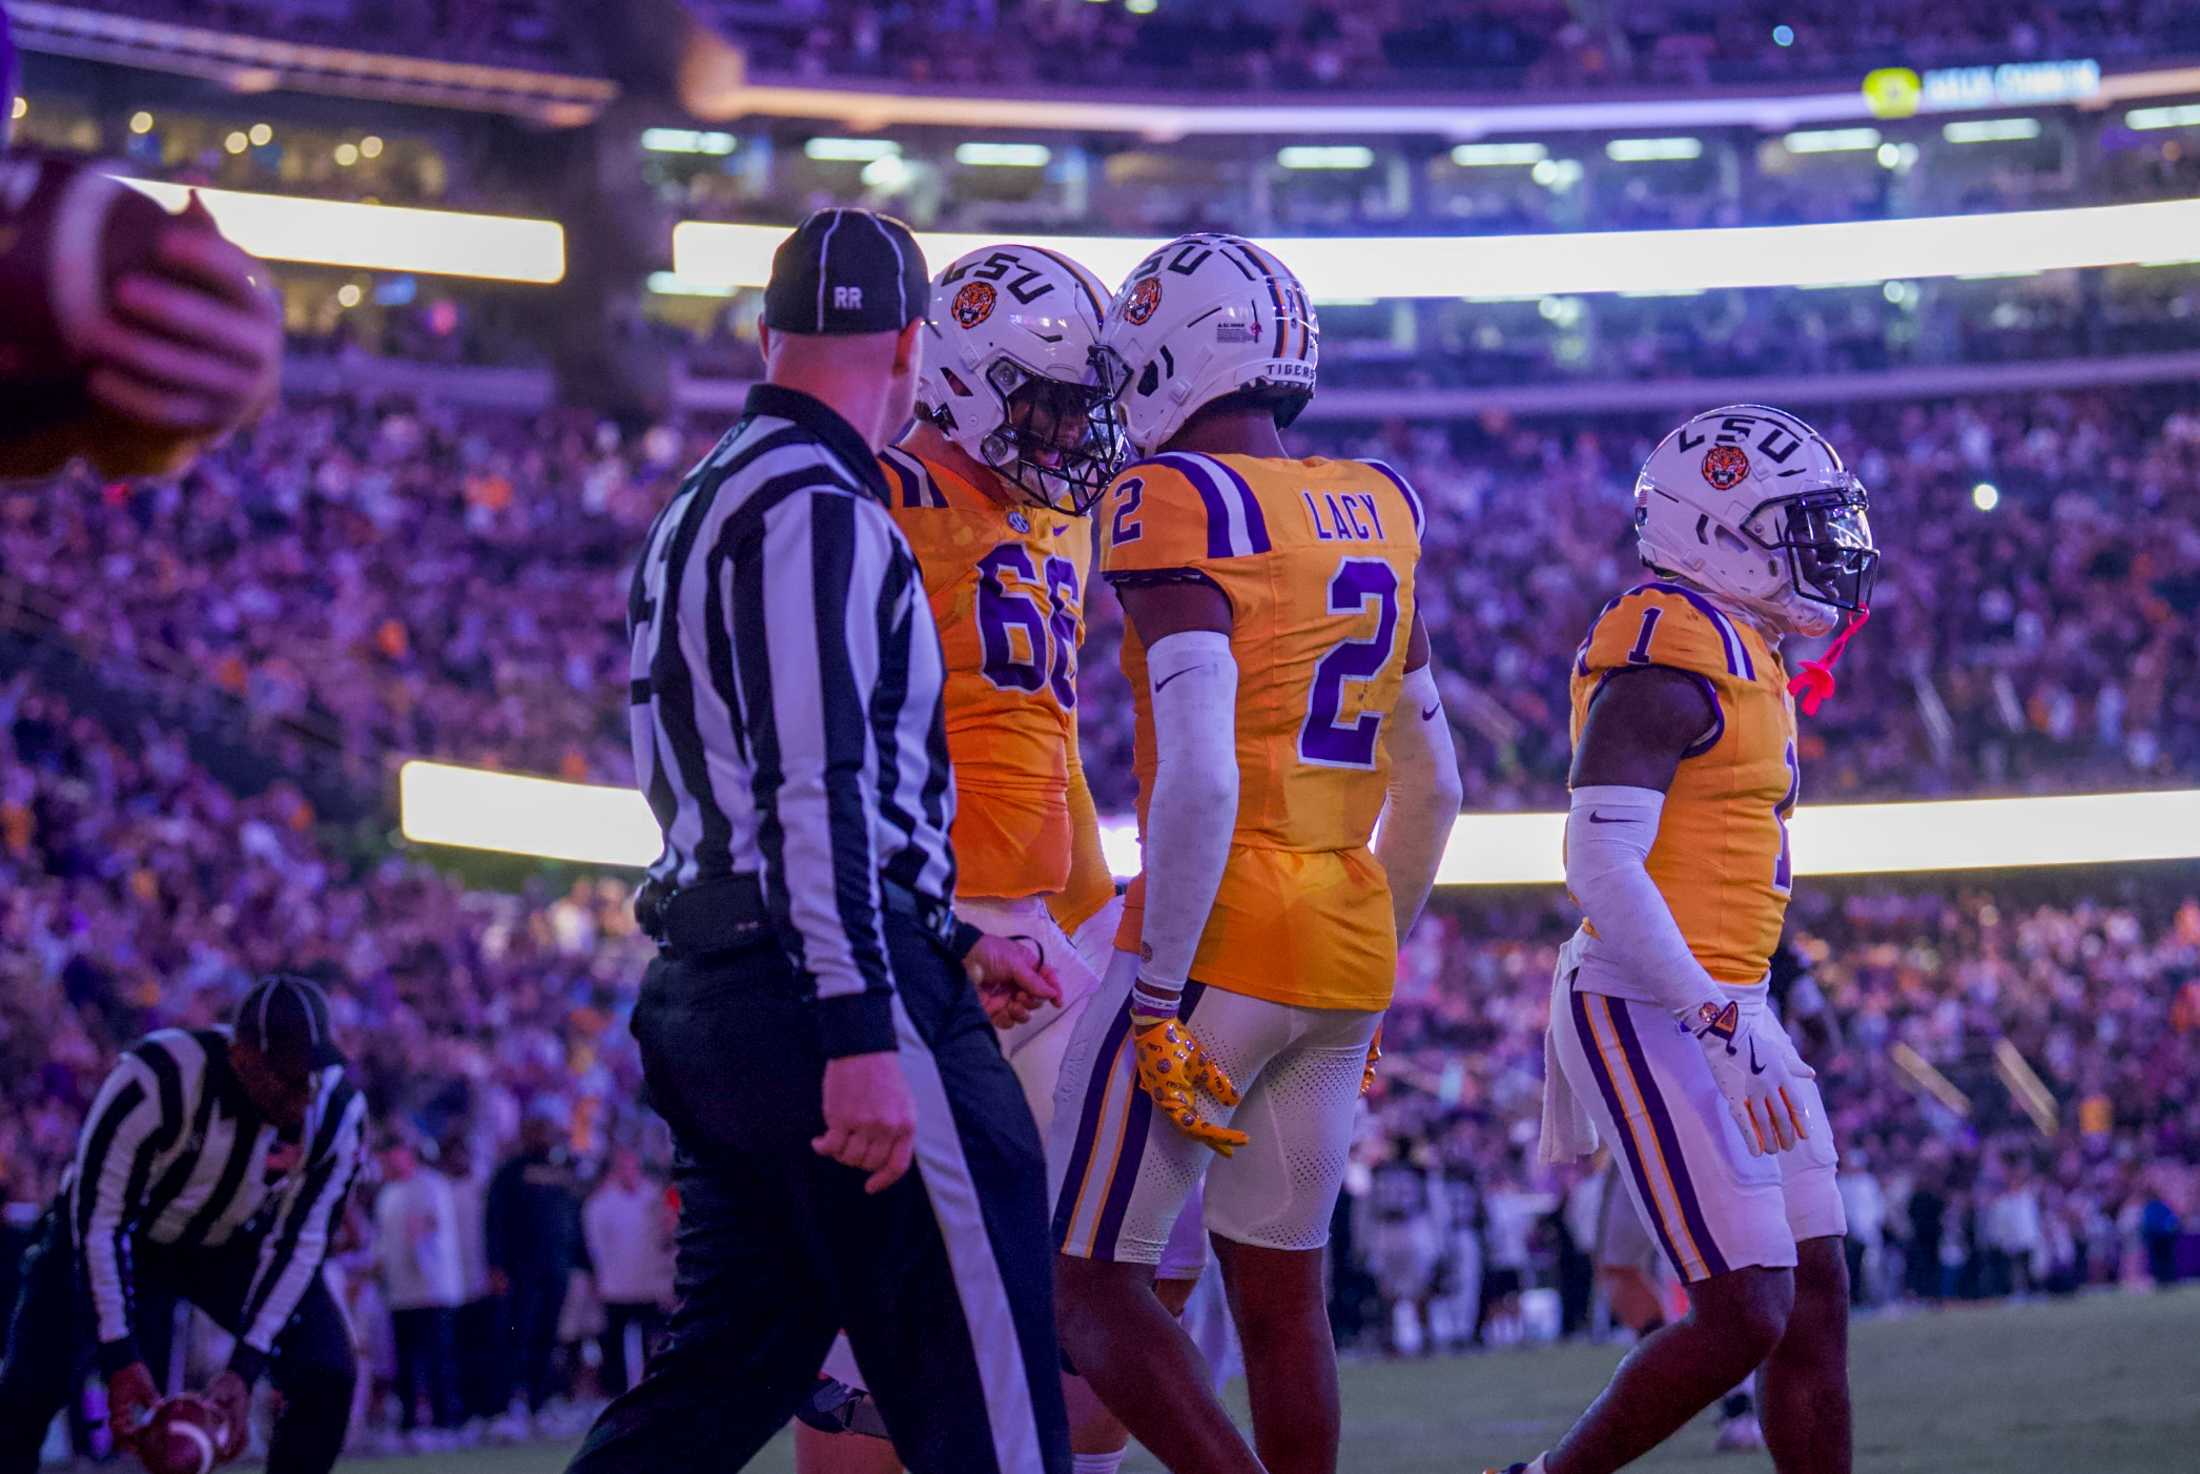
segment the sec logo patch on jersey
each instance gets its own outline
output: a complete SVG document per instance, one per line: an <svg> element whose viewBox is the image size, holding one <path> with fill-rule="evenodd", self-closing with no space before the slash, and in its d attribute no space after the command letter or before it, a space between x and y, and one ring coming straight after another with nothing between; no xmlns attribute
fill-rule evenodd
<svg viewBox="0 0 2200 1474"><path fill-rule="evenodd" d="M989 282L972 281L965 284L957 293L951 304L952 313L960 326L967 330L977 327L991 317L997 298L996 290Z"/></svg>
<svg viewBox="0 0 2200 1474"><path fill-rule="evenodd" d="M1750 474L1750 464L1747 454L1737 446L1717 445L1707 451L1701 468L1704 479L1718 491L1730 490Z"/></svg>

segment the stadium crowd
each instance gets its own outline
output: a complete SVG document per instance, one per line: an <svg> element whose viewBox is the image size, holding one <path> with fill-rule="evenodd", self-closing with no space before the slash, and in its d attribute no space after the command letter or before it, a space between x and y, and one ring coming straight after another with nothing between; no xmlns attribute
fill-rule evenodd
<svg viewBox="0 0 2200 1474"><path fill-rule="evenodd" d="M360 0L98 0L89 7L166 23L189 25L294 43L360 47L362 35L374 37L371 49L486 64L585 73L596 66L592 27L566 0L380 0L370 5Z"/></svg>
<svg viewBox="0 0 2200 1474"><path fill-rule="evenodd" d="M62 495L0 497L0 568L53 599L78 637L117 660L154 641L257 709L313 719L376 759L423 755L575 778L626 782L624 586L633 547L668 486L711 442L710 428L624 430L576 411L501 416L428 403L335 400L289 408L176 482L133 489L85 481ZM1890 557L1871 628L1850 653L1842 694L1810 726L1804 757L1812 800L2142 786L2200 773L2200 693L2176 676L2200 663L2200 539L2178 498L2200 470L2200 418L2169 394L2118 390L1851 408L1822 422L1870 485ZM1554 423L1491 418L1446 427L1395 423L1352 433L1314 425L1298 438L1309 450L1388 458L1416 482L1432 508L1420 591L1459 735L1470 809L1558 803L1566 760L1564 665L1601 602L1637 577L1626 517L1632 470L1664 425L1640 418ZM1118 615L1111 595L1091 596L1080 722L1102 808L1129 805L1130 705L1117 668Z"/></svg>
<svg viewBox="0 0 2200 1474"><path fill-rule="evenodd" d="M2073 57L2162 57L2200 49L2193 13L2170 0L2037 0L2013 5L1964 0L1921 11L1895 3L1583 4L1557 0L1354 0L1296 0L1283 4L1211 3L1135 8L1067 0L959 0L881 5L852 0L808 0L763 7L737 0L695 0L729 37L752 47L759 65L809 75L871 75L940 84L1090 84L1095 77L1254 91L1391 87L1560 90L1618 83L1677 85L1859 74L1877 64L1924 66Z"/></svg>

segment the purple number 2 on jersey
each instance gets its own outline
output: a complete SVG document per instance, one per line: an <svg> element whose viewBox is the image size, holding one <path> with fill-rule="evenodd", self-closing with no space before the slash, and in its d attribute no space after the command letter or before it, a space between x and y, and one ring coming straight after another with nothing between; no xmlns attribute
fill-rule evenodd
<svg viewBox="0 0 2200 1474"><path fill-rule="evenodd" d="M1346 638L1330 650L1318 663L1309 694L1308 713L1297 745L1301 759L1314 765L1368 769L1374 768L1383 713L1365 711L1348 724L1339 722L1347 680L1369 681L1378 677L1394 654L1399 616L1399 581L1395 570L1382 559L1343 558L1328 587L1328 608L1332 614L1365 614L1371 601L1378 609L1377 629L1370 638Z"/></svg>

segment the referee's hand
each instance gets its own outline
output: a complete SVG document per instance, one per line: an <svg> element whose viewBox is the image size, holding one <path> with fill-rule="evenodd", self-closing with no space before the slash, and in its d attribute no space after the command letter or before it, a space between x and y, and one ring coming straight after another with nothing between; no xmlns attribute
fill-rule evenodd
<svg viewBox="0 0 2200 1474"><path fill-rule="evenodd" d="M991 1022L997 1029L1009 1029L1027 1021L1042 1004L1061 1005L1061 990L1055 971L1046 963L1043 946L1031 938L986 935L979 940L964 960L964 967Z"/></svg>
<svg viewBox="0 0 2200 1474"><path fill-rule="evenodd" d="M914 1108L897 1051L890 1050L838 1057L825 1064L822 1105L827 1130L811 1142L814 1151L843 1165L868 1173L864 1191L874 1194L887 1190L905 1174L913 1157Z"/></svg>

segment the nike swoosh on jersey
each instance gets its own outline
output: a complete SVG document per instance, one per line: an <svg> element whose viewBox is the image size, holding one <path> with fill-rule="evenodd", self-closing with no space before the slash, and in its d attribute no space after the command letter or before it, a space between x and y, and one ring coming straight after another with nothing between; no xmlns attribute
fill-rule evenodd
<svg viewBox="0 0 2200 1474"><path fill-rule="evenodd" d="M1423 710L1420 718L1425 722L1433 720L1439 713L1441 709L1440 704Z"/></svg>
<svg viewBox="0 0 2200 1474"><path fill-rule="evenodd" d="M1632 823L1639 822L1633 819L1621 817L1609 818L1603 817L1599 811L1593 810L1588 818L1592 824L1605 824Z"/></svg>
<svg viewBox="0 0 2200 1474"><path fill-rule="evenodd" d="M1202 669L1202 667L1191 667L1174 673L1156 682L1153 689L1157 694L1169 684L1175 681L1197 669Z"/></svg>

